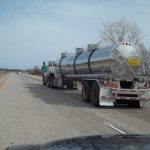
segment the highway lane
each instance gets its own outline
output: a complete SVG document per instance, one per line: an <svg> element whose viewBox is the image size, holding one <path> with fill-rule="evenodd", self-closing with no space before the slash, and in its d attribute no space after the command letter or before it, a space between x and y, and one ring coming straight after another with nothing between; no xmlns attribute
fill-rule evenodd
<svg viewBox="0 0 150 150"><path fill-rule="evenodd" d="M140 109L131 108L125 107L104 107L96 108L86 103L82 102L81 98L78 91L74 90L58 89L51 89L43 86L40 80L19 74L12 73L9 77L8 81L0 91L0 148L8 146L6 145L17 144L42 143L52 140L70 137L87 135L100 134L115 134L119 133L112 126L116 127L127 133L140 134L150 134L150 102L147 103L144 108Z"/></svg>
<svg viewBox="0 0 150 150"><path fill-rule="evenodd" d="M105 125L104 120L87 109L96 109L91 106L82 102L76 97L72 95L68 94L63 90L53 90L46 87L42 86L40 81L20 74L10 73L9 77L7 82L0 91L0 149L9 146L7 145L26 144L34 144L46 142L57 139L87 135L102 134L112 134L119 133Z"/></svg>

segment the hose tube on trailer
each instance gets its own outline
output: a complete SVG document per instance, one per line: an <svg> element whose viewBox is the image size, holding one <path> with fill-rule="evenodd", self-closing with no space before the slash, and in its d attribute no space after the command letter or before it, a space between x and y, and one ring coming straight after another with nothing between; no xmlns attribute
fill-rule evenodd
<svg viewBox="0 0 150 150"><path fill-rule="evenodd" d="M82 52L81 52L77 54L74 60L74 71L76 75L77 73L75 65L76 60L78 57Z"/></svg>
<svg viewBox="0 0 150 150"><path fill-rule="evenodd" d="M59 68L63 79L64 81L64 76L61 68L61 64L62 60L66 57L62 57L59 62Z"/></svg>
<svg viewBox="0 0 150 150"><path fill-rule="evenodd" d="M89 56L88 61L88 67L91 74L92 72L90 62L91 57L93 53L94 53L96 49L92 50L92 51Z"/></svg>

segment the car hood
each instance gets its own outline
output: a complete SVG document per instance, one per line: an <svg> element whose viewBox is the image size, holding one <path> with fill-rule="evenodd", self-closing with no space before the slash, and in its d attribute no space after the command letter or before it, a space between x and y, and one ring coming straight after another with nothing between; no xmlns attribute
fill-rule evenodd
<svg viewBox="0 0 150 150"><path fill-rule="evenodd" d="M35 145L21 145L9 147L4 150L73 150L77 149L82 150L82 149L91 150L99 150L97 149L104 150L127 150L136 150L140 149L145 150L149 150L150 148L150 135L133 135L129 134L131 135L100 135L81 137L73 138L60 140L46 143L47 144Z"/></svg>

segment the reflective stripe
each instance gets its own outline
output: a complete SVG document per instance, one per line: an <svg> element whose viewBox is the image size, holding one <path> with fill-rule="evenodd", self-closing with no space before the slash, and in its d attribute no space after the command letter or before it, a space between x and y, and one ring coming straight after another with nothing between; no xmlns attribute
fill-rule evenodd
<svg viewBox="0 0 150 150"><path fill-rule="evenodd" d="M103 96L100 98L104 99L108 99L115 100L115 97L113 96Z"/></svg>
<svg viewBox="0 0 150 150"><path fill-rule="evenodd" d="M150 98L146 98L148 99L144 98L132 97L119 96L121 97L117 96L116 97L114 96L103 96L100 98L105 99L116 100L114 99L119 100L150 100Z"/></svg>
<svg viewBox="0 0 150 150"><path fill-rule="evenodd" d="M146 90L142 89L143 90L137 89L122 89L112 88L112 91L123 91L136 92L144 92L148 90L144 89Z"/></svg>

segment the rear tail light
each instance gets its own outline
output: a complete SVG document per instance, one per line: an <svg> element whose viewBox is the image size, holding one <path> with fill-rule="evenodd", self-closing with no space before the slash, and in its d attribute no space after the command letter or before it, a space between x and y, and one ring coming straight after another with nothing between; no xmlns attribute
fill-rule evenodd
<svg viewBox="0 0 150 150"><path fill-rule="evenodd" d="M150 88L150 83L145 83L144 87L146 88Z"/></svg>
<svg viewBox="0 0 150 150"><path fill-rule="evenodd" d="M117 83L111 82L106 82L105 85L107 87L113 88L117 88Z"/></svg>

